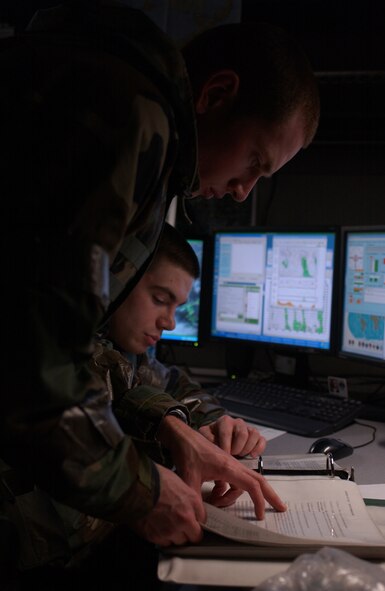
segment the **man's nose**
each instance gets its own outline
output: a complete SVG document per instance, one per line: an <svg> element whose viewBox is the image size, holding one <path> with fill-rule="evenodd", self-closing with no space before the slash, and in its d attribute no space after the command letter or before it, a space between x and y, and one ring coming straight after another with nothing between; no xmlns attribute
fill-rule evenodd
<svg viewBox="0 0 385 591"><path fill-rule="evenodd" d="M162 315L159 320L159 326L160 326L162 330L170 330L168 331L174 330L176 324L175 320L175 316L173 312L169 312Z"/></svg>
<svg viewBox="0 0 385 591"><path fill-rule="evenodd" d="M229 191L231 194L234 201L241 202L245 201L260 177L257 177L252 180L248 181L235 181L229 184Z"/></svg>

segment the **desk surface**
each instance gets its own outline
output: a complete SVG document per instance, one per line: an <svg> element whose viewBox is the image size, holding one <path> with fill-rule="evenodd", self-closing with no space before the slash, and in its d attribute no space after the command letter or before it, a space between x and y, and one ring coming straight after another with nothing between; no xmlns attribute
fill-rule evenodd
<svg viewBox="0 0 385 591"><path fill-rule="evenodd" d="M385 464L384 460L385 444L385 424L366 420L359 421L335 433L330 436L342 439L354 447L361 445L371 440L374 431L369 426L376 427L375 440L366 446L355 449L351 456L338 460L338 464L347 469L354 467L355 471L355 481L359 484L377 484L385 482ZM237 571L245 580L254 581L253 587L268 577L276 573L284 571L290 564L289 562L258 561L238 563L238 561L209 561L210 565L204 561L190 559L189 563L192 573L197 570L207 570L207 577L204 585L182 585L179 591L213 591L217 590L232 591L250 589L250 583L239 587L240 581L237 581L238 587L230 586L220 587L215 585L215 573L216 569L223 573L228 568L229 582L237 578ZM306 453L314 439L286 433L268 441L266 449L266 455ZM165 589L172 591L176 587L172 584L165 584ZM172 566L177 569L183 564L178 565L177 560Z"/></svg>
<svg viewBox="0 0 385 591"><path fill-rule="evenodd" d="M353 466L355 470L355 481L359 484L376 484L385 482L385 423L381 423L367 420L361 420L333 434L329 437L335 437L344 441L353 447L358 446L370 441L374 432L369 426L376 427L375 440L366 446L355 449L352 455L336 461L344 468L349 469ZM306 453L314 439L286 433L268 442L265 453L270 455L279 454L285 454Z"/></svg>

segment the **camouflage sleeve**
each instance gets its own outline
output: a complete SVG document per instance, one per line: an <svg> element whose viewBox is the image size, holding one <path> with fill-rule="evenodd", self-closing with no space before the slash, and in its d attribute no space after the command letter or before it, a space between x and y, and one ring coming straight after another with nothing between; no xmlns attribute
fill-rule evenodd
<svg viewBox="0 0 385 591"><path fill-rule="evenodd" d="M159 481L153 462L138 452L130 438L124 435L104 397L105 386L89 375L87 363L92 352L91 342L105 311L104 295L113 299L131 287L152 256L164 220L167 196L166 188L178 149L173 112L154 83L123 60L106 53L79 50L63 37L60 43L50 43L50 36L31 34L15 51L12 46L0 55L2 82L0 96L3 234L2 265L6 288L3 292L2 310L6 310L2 331L6 347L0 404L0 438L3 458L13 467L19 467L57 499L82 511L108 519L129 521L149 511L157 499ZM92 268L94 246L104 253L108 267L122 251L116 273L117 283L109 291L103 280L107 268Z"/></svg>
<svg viewBox="0 0 385 591"><path fill-rule="evenodd" d="M127 391L113 407L117 419L123 430L143 440L153 440L156 435L160 422L167 412L172 409L178 408L184 412L188 421L190 422L190 415L188 409L184 404L177 401L161 389L155 387L150 385L139 385Z"/></svg>
<svg viewBox="0 0 385 591"><path fill-rule="evenodd" d="M139 95L134 99L119 94L112 127L103 95L93 111L85 112L81 98L74 106L76 125L61 125L61 109L65 109L65 97L55 88L50 106L54 111L36 109L36 118L26 123L22 150L12 144L11 135L5 158L13 194L3 196L10 210L4 244L15 244L13 249L3 249L2 265L9 288L4 294L3 309L8 310L2 332L7 345L3 375L0 420L2 454L7 463L22 470L55 498L82 511L111 520L129 521L149 512L158 499L158 474L152 461L138 451L129 437L125 436L107 406L99 405L97 414L93 404L106 387L90 379L86 364L91 354L93 336L104 313L108 289L103 278L125 235L130 235L133 227L141 229L138 251L142 254L132 264L123 281L129 281L151 255L164 215L164 168L169 138L166 115L159 104ZM89 70L81 63L80 71L88 72L89 88L78 88L90 94L101 82L96 76L97 64L92 63ZM79 147L70 163L60 155L74 143ZM40 171L38 188L34 186L36 171ZM21 176L30 183L27 194ZM91 170L95 176L92 183L86 176ZM19 174L25 160L26 164L25 176ZM152 228L155 218L158 228ZM34 196L27 200L25 194Z"/></svg>
<svg viewBox="0 0 385 591"><path fill-rule="evenodd" d="M187 407L190 412L191 422L191 426L196 429L203 425L209 424L224 414L225 410L216 398L203 390L198 382L192 381L185 372L176 366L167 367L155 359L145 355L138 372L142 383L149 383L156 387L161 388L173 398Z"/></svg>
<svg viewBox="0 0 385 591"><path fill-rule="evenodd" d="M103 378L107 385L114 413L123 431L132 435L144 441L153 440L163 416L171 409L180 408L186 415L189 421L189 412L186 406L178 402L169 394L164 391L161 384L156 380L156 376L148 372L136 372L132 363L118 351L112 347L112 344L106 341L102 343L97 343L90 367L96 373Z"/></svg>
<svg viewBox="0 0 385 591"><path fill-rule="evenodd" d="M17 356L12 348L7 351L9 379L7 386L8 398L2 398L2 456L11 466L17 467L56 499L83 512L109 520L130 523L150 511L157 501L159 490L159 476L154 464L147 456L139 452L132 440L122 432L111 410L111 405L105 385L99 377L91 374L80 360L86 358L89 346L82 338L90 328L86 319L90 316L79 314L79 301L73 304L74 317L70 316L68 293L61 306L40 294L38 307L40 313L32 312L33 303L37 304L33 294L28 289L24 295L29 303L19 314L25 322L25 350L20 348ZM62 346L52 337L51 330L55 328L53 319L61 325ZM36 374L36 355L41 361L41 372ZM76 348L65 346L66 342L79 344Z"/></svg>

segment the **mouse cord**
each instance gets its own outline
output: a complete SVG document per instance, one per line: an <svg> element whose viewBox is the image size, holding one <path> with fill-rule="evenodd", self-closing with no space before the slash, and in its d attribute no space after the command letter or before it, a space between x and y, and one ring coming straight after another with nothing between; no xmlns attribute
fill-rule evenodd
<svg viewBox="0 0 385 591"><path fill-rule="evenodd" d="M369 428L373 430L372 435L370 440L362 444L354 446L352 446L354 450L355 449L360 448L370 444L371 443L375 440L377 428L375 426L364 423L360 421L355 420L355 423Z"/></svg>

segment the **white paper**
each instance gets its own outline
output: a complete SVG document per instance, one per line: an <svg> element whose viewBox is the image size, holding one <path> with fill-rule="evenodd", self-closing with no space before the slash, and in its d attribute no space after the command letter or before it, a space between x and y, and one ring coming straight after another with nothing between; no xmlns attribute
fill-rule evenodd
<svg viewBox="0 0 385 591"><path fill-rule="evenodd" d="M350 544L385 545L385 538L370 517L357 486L354 482L337 478L303 476L271 477L267 478L288 508L287 511L280 513L267 506L264 521L256 521L254 507L248 494L244 492L234 505L225 509L220 509L206 504L207 518L204 528L234 540L256 544L320 544L326 542L333 545Z"/></svg>
<svg viewBox="0 0 385 591"><path fill-rule="evenodd" d="M280 430L269 427L252 422L248 420L247 419L247 424L251 427L256 428L259 432L266 440L267 441L269 441L282 435L286 433L285 431Z"/></svg>
<svg viewBox="0 0 385 591"><path fill-rule="evenodd" d="M385 500L385 484L371 484L367 485L358 485L363 498L382 500Z"/></svg>
<svg viewBox="0 0 385 591"><path fill-rule="evenodd" d="M229 586L238 588L243 587L253 588L267 579L267 578L284 571L290 566L290 562L286 561L237 560L233 559L231 560L204 558L203 559L174 557L166 556L161 554L158 565L158 576L161 581L191 585L209 585L225 587Z"/></svg>

